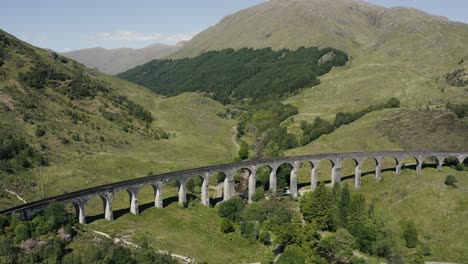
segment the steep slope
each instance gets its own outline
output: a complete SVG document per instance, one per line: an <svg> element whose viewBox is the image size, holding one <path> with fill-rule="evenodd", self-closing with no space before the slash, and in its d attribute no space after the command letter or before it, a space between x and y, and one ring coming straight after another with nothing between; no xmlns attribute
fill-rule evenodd
<svg viewBox="0 0 468 264"><path fill-rule="evenodd" d="M224 106L199 94L183 94L174 98L165 99L142 87L111 76L87 69L82 65L55 53L34 47L15 38L4 31L0 31L0 190L1 207L5 208L21 202L3 189L12 190L29 201L102 183L111 182L146 175L149 171L158 172L224 162L232 160L235 147L231 141L233 121L220 118L215 114L226 111Z"/></svg>
<svg viewBox="0 0 468 264"><path fill-rule="evenodd" d="M78 50L62 53L63 56L77 61L84 64L89 68L96 68L103 73L112 74L116 74L127 70L155 59L161 58L171 54L181 48L184 44L180 43L176 45L154 44L148 46L140 49L123 48L113 49L107 49L99 47Z"/></svg>

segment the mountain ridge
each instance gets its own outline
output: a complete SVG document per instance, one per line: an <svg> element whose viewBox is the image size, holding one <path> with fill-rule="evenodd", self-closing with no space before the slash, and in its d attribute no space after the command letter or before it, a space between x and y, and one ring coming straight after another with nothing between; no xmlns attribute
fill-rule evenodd
<svg viewBox="0 0 468 264"><path fill-rule="evenodd" d="M142 48L130 48L124 47L113 49L107 49L102 47L88 48L82 49L61 53L64 56L75 60L85 65L89 68L96 68L104 73L111 74L116 74L158 58L161 58L169 55L184 46L184 42L180 42L175 45L172 45L155 43Z"/></svg>

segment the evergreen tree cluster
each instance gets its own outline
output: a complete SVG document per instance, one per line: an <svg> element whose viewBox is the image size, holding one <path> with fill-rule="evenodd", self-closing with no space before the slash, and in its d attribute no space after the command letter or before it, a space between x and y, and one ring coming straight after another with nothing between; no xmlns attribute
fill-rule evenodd
<svg viewBox="0 0 468 264"><path fill-rule="evenodd" d="M347 54L342 51L331 48L319 49L315 47L306 48L302 47L294 51L286 49L275 51L270 48L258 49L243 48L238 50L228 49L220 51L210 51L193 58L188 58L176 60L167 59L163 60L155 60L117 75L123 78L149 88L158 93L165 95L175 95L185 92L192 91L207 92L212 94L214 99L224 103L227 103L234 99L276 97L293 93L299 89L316 85L319 81L318 77L330 71L332 67L345 65L348 60ZM320 60L325 54L333 54L326 60Z"/></svg>
<svg viewBox="0 0 468 264"><path fill-rule="evenodd" d="M345 262L349 261L352 256L352 250L356 250L380 257L385 257L390 263L403 258L402 253L402 248L403 244L410 249L421 245L418 239L417 231L413 222L409 221L403 223L401 237L397 233L386 227L384 222L375 214L374 205L367 205L365 198L360 193L350 194L346 184L342 189L337 183L332 189L327 188L321 183L314 192L306 194L300 201L300 208L305 220L315 226L320 230L334 232L332 235L322 238L318 244L318 250L324 254L328 254L329 256L337 261Z"/></svg>
<svg viewBox="0 0 468 264"><path fill-rule="evenodd" d="M37 151L31 146L22 138L17 138L11 135L4 137L0 137L0 172L13 173L31 168L38 165L48 165L47 160Z"/></svg>
<svg viewBox="0 0 468 264"><path fill-rule="evenodd" d="M300 126L303 132L301 143L303 146L317 139L322 135L331 133L337 128L343 125L349 124L355 121L364 116L364 115L373 111L376 111L388 108L396 108L400 107L400 101L396 98L392 96L387 102L375 105L372 105L361 111L355 112L340 112L336 113L335 118L333 124L317 116L311 124L306 121L301 121Z"/></svg>

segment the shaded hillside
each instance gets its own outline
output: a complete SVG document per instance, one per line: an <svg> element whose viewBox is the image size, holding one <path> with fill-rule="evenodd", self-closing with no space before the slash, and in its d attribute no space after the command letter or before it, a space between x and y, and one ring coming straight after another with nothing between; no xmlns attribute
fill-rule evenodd
<svg viewBox="0 0 468 264"><path fill-rule="evenodd" d="M116 74L146 63L152 60L164 57L171 54L181 48L183 44L172 45L158 44L154 44L140 49L123 48L113 49L107 49L98 47L94 48L83 49L62 53L63 56L70 58L84 64L89 68L96 68L103 73L112 74Z"/></svg>
<svg viewBox="0 0 468 264"><path fill-rule="evenodd" d="M318 77L330 71L333 66L344 66L348 60L348 56L344 52L330 48L302 48L292 51L286 49L275 52L268 48L258 50L248 49L242 49L235 51L230 49L208 52L194 58L177 60L156 60L118 75L120 77L147 87L160 94L169 95L175 95L188 91L195 91L212 93L214 98L222 102L227 102L231 99L272 97L280 97L284 95L293 93L298 89L319 84Z"/></svg>

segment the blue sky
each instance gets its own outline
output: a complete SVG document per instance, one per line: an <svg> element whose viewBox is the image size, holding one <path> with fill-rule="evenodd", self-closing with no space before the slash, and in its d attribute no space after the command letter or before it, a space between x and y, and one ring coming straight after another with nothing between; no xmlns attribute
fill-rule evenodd
<svg viewBox="0 0 468 264"><path fill-rule="evenodd" d="M98 0L44 0L40 1L20 0L3 0L0 18L0 28L28 42L40 47L53 49L60 52L76 49L100 46L107 48L127 47L138 48L154 43L164 43L173 44L190 38L195 34L215 24L225 16L245 8L264 2L265 0L140 0L137 1L123 0L102 1ZM453 20L468 23L468 1L462 0L367 0L373 3L384 6L412 6L430 13L445 16Z"/></svg>

